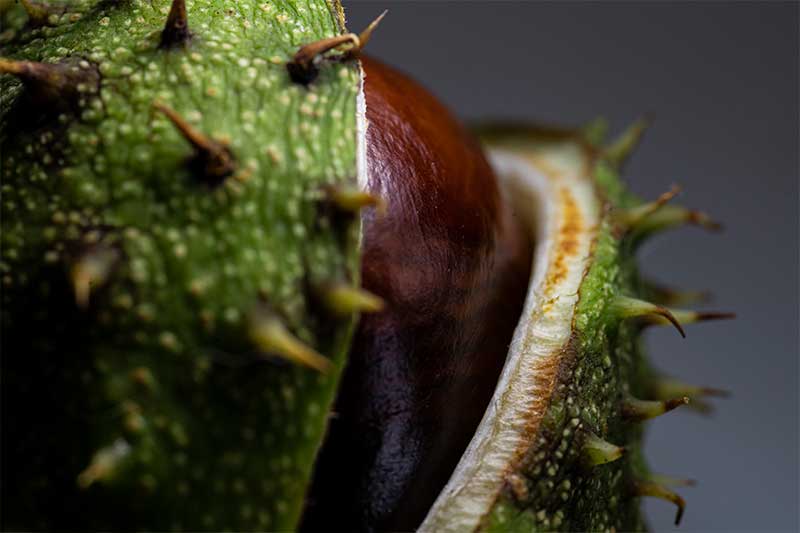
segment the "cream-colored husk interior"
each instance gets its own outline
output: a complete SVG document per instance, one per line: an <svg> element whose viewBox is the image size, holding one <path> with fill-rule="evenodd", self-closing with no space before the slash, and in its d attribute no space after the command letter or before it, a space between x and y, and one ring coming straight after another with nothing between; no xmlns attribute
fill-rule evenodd
<svg viewBox="0 0 800 533"><path fill-rule="evenodd" d="M575 141L537 143L533 140L523 148L496 148L489 151L490 160L499 179L505 200L523 221L535 245L532 275L523 312L514 334L496 390L478 429L448 482L419 528L424 532L462 532L474 530L490 509L504 483L504 478L532 438L547 402L553 381L547 375L553 373L570 337L580 284L587 269L600 215L598 198L590 175L586 152ZM368 126L362 73L362 85L357 104L358 160L358 183L364 189L367 185L366 133Z"/></svg>
<svg viewBox="0 0 800 533"><path fill-rule="evenodd" d="M368 177L367 166L366 135L368 124L366 116L366 101L364 93L364 87L365 73L362 66L359 63L360 73L360 87L357 95L356 110L356 131L357 135L356 152L356 164L358 184L362 190L366 190Z"/></svg>
<svg viewBox="0 0 800 533"><path fill-rule="evenodd" d="M587 173L586 155L575 142L562 142L530 147L523 150L495 149L490 151L490 158L502 185L506 198L524 221L535 243L533 272L522 316L517 326L497 388L479 427L446 486L435 502L419 530L425 532L462 532L474 530L489 510L503 485L505 476L532 438L547 402L552 384L551 376L570 337L580 284L589 264L592 245L600 214L594 186Z"/></svg>

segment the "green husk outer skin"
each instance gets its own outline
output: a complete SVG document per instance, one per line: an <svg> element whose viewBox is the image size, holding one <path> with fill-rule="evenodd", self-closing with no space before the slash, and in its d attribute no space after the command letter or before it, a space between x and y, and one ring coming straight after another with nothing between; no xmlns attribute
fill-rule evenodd
<svg viewBox="0 0 800 533"><path fill-rule="evenodd" d="M338 7L323 0L223 2L208 0L187 1L192 40L184 47L159 49L159 39L170 6L167 0L61 3L49 26L27 27L19 6L3 5L2 57L54 63L71 56L100 73L99 93L85 92L75 110L20 109L24 87L12 76L0 76L0 175L2 179L2 279L3 527L15 530L284 530L296 527L315 454L320 444L354 324L353 318L333 319L315 307L308 287L334 278L358 283L358 216L345 226L326 217L320 206L321 186L355 181L355 105L360 75L354 63L328 64L310 89L294 85L284 66L300 45L344 31ZM328 375L266 357L249 341L246 317L259 301L266 301L293 334L332 360L336 369ZM203 134L229 142L238 171L217 188L198 182L185 164L193 149L164 116L152 110L156 100L170 106ZM98 244L119 251L120 258L105 284L93 289L87 309L76 306L69 273L85 252ZM122 452L103 476L81 487L78 480L99 450Z"/></svg>
<svg viewBox="0 0 800 533"><path fill-rule="evenodd" d="M591 264L582 282L573 323L573 336L560 364L549 407L514 473L518 487L509 484L500 494L491 510L484 519L481 529L494 532L567 531L634 531L647 529L638 500L632 493L634 479L647 479L649 471L642 453L643 424L624 420L619 410L625 393L647 399L653 373L645 358L640 341L641 328L633 323L620 321L609 308L616 294L644 296L632 249L611 215L613 208L636 205L641 202L626 191L619 178L618 170L604 158L600 149L575 131L576 140L593 152L592 173L605 208L594 246ZM591 433L627 450L621 459L589 468L582 461L581 451L584 440ZM521 480L525 489L518 489Z"/></svg>

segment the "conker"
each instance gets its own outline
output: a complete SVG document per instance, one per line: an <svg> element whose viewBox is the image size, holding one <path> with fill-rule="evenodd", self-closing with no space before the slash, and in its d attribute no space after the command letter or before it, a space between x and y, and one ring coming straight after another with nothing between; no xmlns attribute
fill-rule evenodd
<svg viewBox="0 0 800 533"><path fill-rule="evenodd" d="M368 209L363 216L363 286L387 301L383 312L362 316L307 503L304 527L309 530L410 530L417 526L448 478L480 420L493 391L523 302L530 272L531 244L505 199L478 143L436 98L409 77L373 59L363 58L367 128L368 190L386 200L386 215Z"/></svg>

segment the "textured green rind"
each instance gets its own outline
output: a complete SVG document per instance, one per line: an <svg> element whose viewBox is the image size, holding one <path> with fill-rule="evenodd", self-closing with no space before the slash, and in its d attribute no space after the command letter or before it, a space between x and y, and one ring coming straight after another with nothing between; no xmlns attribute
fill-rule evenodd
<svg viewBox="0 0 800 533"><path fill-rule="evenodd" d="M484 520L481 529L494 532L642 530L646 528L638 499L632 496L632 480L647 478L649 472L642 454L643 425L621 419L620 406L626 392L647 400L652 372L640 347L640 327L618 319L609 307L616 294L644 297L631 246L611 216L614 207L634 206L640 202L626 191L614 166L603 158L602 154L577 132L545 129L534 133L539 138L564 138L571 135L591 153L592 174L606 209L596 237L590 266L582 282L573 323L573 335L559 367L549 406L531 443L515 471L525 490L505 488ZM587 467L582 463L581 450L588 431L627 450L622 459L601 466ZM518 148L524 144L517 131L513 145Z"/></svg>
<svg viewBox="0 0 800 533"><path fill-rule="evenodd" d="M359 78L355 64L327 64L310 90L290 83L284 65L300 45L343 31L335 10L323 0L229 2L187 1L192 39L188 47L164 51L157 46L170 4L167 0L75 3L49 27L19 29L0 50L3 57L49 62L78 56L101 73L99 98L87 93L76 115L49 116L42 109L19 111L20 84L10 76L1 76L2 273L4 526L14 529L104 529L281 530L295 527L354 321L331 318L312 304L309 289L323 280L347 279L357 284L357 227L332 223L320 210L321 185L350 182L355 178L355 99ZM330 375L264 358L248 340L245 317L259 300L266 300L294 334L336 363ZM193 151L166 118L152 109L155 99L171 107L203 133L228 141L238 163L237 173L215 190L191 177L184 161ZM106 285L93 291L87 311L76 307L68 273L83 251L97 240L119 248L124 256ZM75 481L98 450L125 441L130 450L107 477L82 490Z"/></svg>

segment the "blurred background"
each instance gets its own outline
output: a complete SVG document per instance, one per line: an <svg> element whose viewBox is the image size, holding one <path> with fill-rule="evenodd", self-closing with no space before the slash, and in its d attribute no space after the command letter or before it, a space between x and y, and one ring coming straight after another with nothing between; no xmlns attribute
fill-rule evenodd
<svg viewBox="0 0 800 533"><path fill-rule="evenodd" d="M684 410L652 422L646 451L656 471L698 479L698 487L679 490L688 500L681 531L740 530L745 531L798 530L798 69L798 2L671 2L667 3L547 2L363 2L347 0L348 27L357 32L385 8L390 12L368 46L370 53L414 75L465 119L513 118L578 125L600 115L608 117L615 133L643 113L652 112L657 120L625 172L631 189L646 198L654 198L675 183L683 186L680 203L705 210L726 224L724 234L709 234L691 227L663 235L640 251L645 273L677 287L710 289L716 297L706 308L736 311L738 320L689 326L687 340L666 328L648 332L649 349L659 368L690 382L732 390L732 398L716 401L717 411L708 418ZM673 530L674 507L661 501L647 501L646 509L654 531Z"/></svg>

